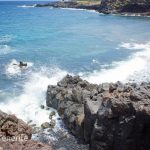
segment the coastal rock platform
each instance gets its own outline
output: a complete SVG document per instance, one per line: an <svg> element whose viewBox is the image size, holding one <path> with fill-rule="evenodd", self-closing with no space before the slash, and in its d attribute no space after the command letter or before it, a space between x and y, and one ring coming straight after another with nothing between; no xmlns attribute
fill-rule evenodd
<svg viewBox="0 0 150 150"><path fill-rule="evenodd" d="M122 84L121 82L113 83L104 83L99 85L91 84L77 76L73 77L68 75L55 86L53 85L48 85L47 95L47 99L46 101L48 106L57 109L58 113L63 119L69 130L77 137L90 144L90 149L93 150L132 150L145 150L149 149L150 145L149 141L150 137L150 83L143 83L139 84L131 83Z"/></svg>

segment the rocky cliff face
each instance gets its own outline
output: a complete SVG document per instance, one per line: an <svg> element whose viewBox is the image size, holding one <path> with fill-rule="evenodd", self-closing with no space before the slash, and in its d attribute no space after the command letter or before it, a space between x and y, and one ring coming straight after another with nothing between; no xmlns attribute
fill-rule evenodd
<svg viewBox="0 0 150 150"><path fill-rule="evenodd" d="M58 82L57 86L49 86L47 92L47 104L49 107L53 107L58 110L60 115L72 133L86 142L90 144L90 150L95 150L146 150L150 148L150 141L149 143L150 135L150 84L146 83L142 83L141 85L133 84L123 84L119 82L114 84L110 83L106 83L98 85L88 83L80 78L78 76L74 77L67 75L62 81Z"/></svg>
<svg viewBox="0 0 150 150"><path fill-rule="evenodd" d="M148 0L102 0L101 2L100 11L108 13L115 12L120 12L135 13L141 13L150 12L150 1Z"/></svg>
<svg viewBox="0 0 150 150"><path fill-rule="evenodd" d="M26 124L26 123L19 119L17 117L13 115L9 115L1 111L0 112L0 150L2 149L3 150L51 150L53 149L49 146L42 143L31 140L32 132L32 128Z"/></svg>

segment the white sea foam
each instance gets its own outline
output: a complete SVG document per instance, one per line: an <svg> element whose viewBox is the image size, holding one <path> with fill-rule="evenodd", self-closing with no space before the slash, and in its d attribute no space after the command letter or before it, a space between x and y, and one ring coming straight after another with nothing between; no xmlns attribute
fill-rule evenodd
<svg viewBox="0 0 150 150"><path fill-rule="evenodd" d="M116 13L110 15L118 16L131 17L148 17L149 19L150 16L149 15L145 15L137 13L138 14L134 13L129 13L115 14Z"/></svg>
<svg viewBox="0 0 150 150"><path fill-rule="evenodd" d="M1 36L0 39L0 43L4 43L9 42L12 40L12 36L10 35L4 35L6 36Z"/></svg>
<svg viewBox="0 0 150 150"><path fill-rule="evenodd" d="M124 61L118 62L114 62L110 65L112 66L116 66L109 69L102 69L98 71L97 70L92 72L93 73L85 73L79 74L85 79L92 83L112 82L120 81L125 82L135 81L138 82L146 81L150 81L149 75L150 75L150 53L150 42L145 44L131 43L125 43L121 46L127 49L133 49L142 50L137 52L136 52L126 60Z"/></svg>
<svg viewBox="0 0 150 150"><path fill-rule="evenodd" d="M20 75L22 71L29 68L33 66L33 63L31 62L24 62L27 63L27 66L20 68L19 66L19 62L17 60L13 59L13 61L12 59L10 63L6 65L5 70L6 75L9 76Z"/></svg>
<svg viewBox="0 0 150 150"><path fill-rule="evenodd" d="M88 11L88 12L93 12L93 13L102 14L95 10L88 10L88 9L79 9L79 8L59 8L59 9L64 9L64 10L74 10L74 11ZM103 14L102 15L103 15Z"/></svg>
<svg viewBox="0 0 150 150"><path fill-rule="evenodd" d="M9 53L13 51L15 50L9 46L8 43L9 42L12 40L12 36L8 35L4 35L6 36L0 36L0 55L8 54Z"/></svg>
<svg viewBox="0 0 150 150"><path fill-rule="evenodd" d="M60 80L67 74L67 72L57 68L48 69L46 68L42 68L37 72L33 72L28 75L28 80L21 84L23 88L23 90L19 95L14 97L10 97L5 103L0 103L0 109L8 113L12 113L17 115L17 116L25 121L33 120L33 123L37 124L39 126L44 122L50 121L48 117L51 110L47 110L43 109L40 108L40 105L44 104L45 106L45 96L48 84L55 85ZM92 83L113 82L119 81L126 82L131 80L135 80L137 82L149 80L150 72L150 43L141 44L135 43L127 43L122 46L128 49L134 48L132 49L138 49L141 51L137 51L125 61L117 62L113 62L113 63L109 65L112 66L111 69L105 68L105 67L99 71L95 71L92 73L88 73L90 74L85 73L79 74L83 77L82 78L87 80ZM16 63L18 63L14 60L12 60L11 64ZM55 127L59 127L59 122L57 122L57 126ZM58 115L56 115L57 119Z"/></svg>
<svg viewBox="0 0 150 150"><path fill-rule="evenodd" d="M36 4L32 5L22 5L16 7L28 8L32 8L36 7Z"/></svg>
<svg viewBox="0 0 150 150"><path fill-rule="evenodd" d="M45 122L49 121L49 117L50 111L53 109L49 110L41 109L40 107L41 105L45 105L46 100L45 99L47 87L50 84L55 85L58 81L62 79L62 77L66 75L67 73L68 72L56 68L49 70L46 68L41 68L39 72L34 72L27 76L29 76L29 77L27 81L21 84L22 88L23 86L23 91L18 96L14 97L12 97L4 103L0 103L0 110L4 111L5 112L17 115L17 116L25 121L33 120L32 124L33 123L39 126L44 122ZM59 127L59 122L57 122L57 127ZM56 119L58 116L59 115L56 115Z"/></svg>
<svg viewBox="0 0 150 150"><path fill-rule="evenodd" d="M0 45L0 55L8 54L9 53L13 51L11 47L5 44L4 45Z"/></svg>
<svg viewBox="0 0 150 150"><path fill-rule="evenodd" d="M94 59L92 61L93 64L98 64L100 62L98 60Z"/></svg>
<svg viewBox="0 0 150 150"><path fill-rule="evenodd" d="M140 43L142 44L134 43L126 43L122 42L119 46L119 48L125 48L131 50L137 50L148 49L150 47L150 43L144 44Z"/></svg>

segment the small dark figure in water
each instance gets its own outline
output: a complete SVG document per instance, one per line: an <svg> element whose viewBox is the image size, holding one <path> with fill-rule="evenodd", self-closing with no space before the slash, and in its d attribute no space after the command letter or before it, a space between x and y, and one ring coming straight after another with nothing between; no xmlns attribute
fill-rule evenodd
<svg viewBox="0 0 150 150"><path fill-rule="evenodd" d="M18 65L21 69L23 67L27 67L27 63L22 63L24 62L20 61L19 64L12 64L14 65Z"/></svg>
<svg viewBox="0 0 150 150"><path fill-rule="evenodd" d="M23 67L27 67L27 63L23 63L21 60L19 63L19 67L22 68Z"/></svg>

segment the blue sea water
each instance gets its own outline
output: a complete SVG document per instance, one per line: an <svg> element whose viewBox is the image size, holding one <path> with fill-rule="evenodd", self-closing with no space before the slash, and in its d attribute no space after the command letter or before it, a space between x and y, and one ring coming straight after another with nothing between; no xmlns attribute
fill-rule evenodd
<svg viewBox="0 0 150 150"><path fill-rule="evenodd" d="M21 118L25 120L35 120L35 122L40 124L48 119L48 112L44 110L40 110L40 105L45 103L45 95L48 84L55 84L67 74L78 75L92 83L115 82L119 80L123 82L134 82L150 81L150 31L150 17L142 17L106 15L100 14L92 11L69 9L60 9L44 8L26 7L26 5L34 5L36 2L0 2L0 109L10 113L14 113ZM20 69L16 64L20 61L28 62L27 63L29 67ZM45 2L38 2L39 3L47 3Z"/></svg>

